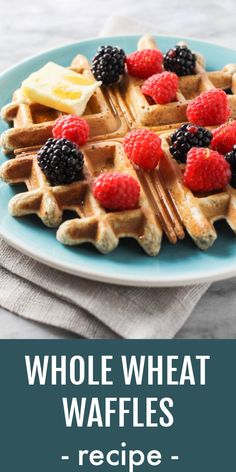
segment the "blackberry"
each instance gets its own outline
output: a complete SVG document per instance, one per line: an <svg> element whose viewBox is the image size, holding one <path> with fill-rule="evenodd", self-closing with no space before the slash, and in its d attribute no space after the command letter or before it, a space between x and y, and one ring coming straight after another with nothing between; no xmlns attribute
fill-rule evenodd
<svg viewBox="0 0 236 472"><path fill-rule="evenodd" d="M213 136L211 132L204 128L199 126L190 124L189 123L181 126L176 132L172 134L171 139L170 151L174 158L182 163L186 163L186 157L189 150L194 147L209 147Z"/></svg>
<svg viewBox="0 0 236 472"><path fill-rule="evenodd" d="M183 45L178 45L173 48L167 51L167 52L164 56L164 68L169 71L176 73L179 76L183 76L195 74L196 62L196 56L187 46Z"/></svg>
<svg viewBox="0 0 236 472"><path fill-rule="evenodd" d="M225 156L225 160L230 164L232 175L230 185L231 183L232 187L236 188L236 145L235 145L232 150L233 151L228 152Z"/></svg>
<svg viewBox="0 0 236 472"><path fill-rule="evenodd" d="M231 88L227 88L223 90L225 91L224 92L228 95L233 95L232 89Z"/></svg>
<svg viewBox="0 0 236 472"><path fill-rule="evenodd" d="M117 82L122 74L124 74L125 66L125 54L124 50L117 47L109 46L101 46L98 50L92 61L92 71L95 77L98 81L102 81L103 85L108 85Z"/></svg>
<svg viewBox="0 0 236 472"><path fill-rule="evenodd" d="M44 173L51 184L53 186L64 184L68 184L81 179L82 177L82 170L84 161L82 152L80 151L78 146L65 138L61 139L57 139L49 138L43 147L42 146L37 155L38 163L39 166Z"/></svg>

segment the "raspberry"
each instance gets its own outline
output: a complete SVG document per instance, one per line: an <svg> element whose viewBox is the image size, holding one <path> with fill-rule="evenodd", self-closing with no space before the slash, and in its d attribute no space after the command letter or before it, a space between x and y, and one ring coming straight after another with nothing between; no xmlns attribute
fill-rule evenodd
<svg viewBox="0 0 236 472"><path fill-rule="evenodd" d="M212 149L217 150L220 154L225 154L232 150L233 147L236 143L236 121L232 121L231 123L227 124L225 124L221 126L212 132L213 136L213 139L211 145Z"/></svg>
<svg viewBox="0 0 236 472"><path fill-rule="evenodd" d="M216 125L221 124L227 121L231 113L230 108L228 104L227 97L226 93L222 90L218 89L211 89L211 90L204 92L196 98L188 105L187 110L187 119L191 122L201 126L205 126Z"/></svg>
<svg viewBox="0 0 236 472"><path fill-rule="evenodd" d="M93 184L93 194L95 197L104 208L110 210L126 210L133 209L137 207L140 192L140 188L139 184L133 177L126 173L118 173L108 172L100 175L96 178Z"/></svg>
<svg viewBox="0 0 236 472"><path fill-rule="evenodd" d="M187 46L183 45L178 45L173 48L167 51L164 57L164 66L166 70L176 73L179 76L184 76L188 75L195 74L196 62L196 56Z"/></svg>
<svg viewBox="0 0 236 472"><path fill-rule="evenodd" d="M162 62L163 64L163 56L160 50L152 49L143 49L145 50L136 51L127 56L126 61L128 72L131 75L140 78L145 79L149 77L154 74L161 72L163 69Z"/></svg>
<svg viewBox="0 0 236 472"><path fill-rule="evenodd" d="M185 185L193 191L200 192L207 192L223 190L229 183L231 178L231 171L230 166L223 156L216 151L204 148L192 148L187 155L187 162L183 179Z"/></svg>
<svg viewBox="0 0 236 472"><path fill-rule="evenodd" d="M68 184L79 180L83 177L82 170L84 164L83 155L76 144L66 139L57 139L49 138L46 143L42 146L37 155L38 165L44 173L51 184L51 185L55 186L63 184Z"/></svg>
<svg viewBox="0 0 236 472"><path fill-rule="evenodd" d="M209 147L212 139L212 133L208 130L202 127L188 123L183 125L179 128L172 134L171 139L170 151L174 158L178 161L182 163L186 163L186 157L189 150L193 147Z"/></svg>
<svg viewBox="0 0 236 472"><path fill-rule="evenodd" d="M85 144L88 139L89 135L89 126L86 120L76 115L63 115L55 121L52 131L53 137L58 139L65 138L75 143L76 144L81 145Z"/></svg>
<svg viewBox="0 0 236 472"><path fill-rule="evenodd" d="M155 168L163 154L161 146L161 140L158 135L153 132L146 129L138 129L128 133L124 139L124 149L129 158L133 163L142 168L147 170L151 170Z"/></svg>
<svg viewBox="0 0 236 472"><path fill-rule="evenodd" d="M176 74L168 72L162 72L162 73L154 75L147 79L143 85L141 89L143 94L150 96L154 101L156 103L161 104L165 104L170 102L175 99L178 86L178 78Z"/></svg>
<svg viewBox="0 0 236 472"><path fill-rule="evenodd" d="M109 85L118 81L120 77L120 75L124 74L125 68L125 54L124 50L117 47L109 46L101 46L98 50L92 61L92 71L95 77L98 81L102 81L103 85Z"/></svg>

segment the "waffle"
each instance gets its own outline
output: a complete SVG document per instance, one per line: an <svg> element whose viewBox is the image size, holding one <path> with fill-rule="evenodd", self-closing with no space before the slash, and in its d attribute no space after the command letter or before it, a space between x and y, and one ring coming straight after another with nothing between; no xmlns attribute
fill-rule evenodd
<svg viewBox="0 0 236 472"><path fill-rule="evenodd" d="M200 249L205 250L212 246L217 237L216 231L213 224L218 220L225 219L232 230L236 233L236 190L229 185L225 191L203 196L195 194L183 184L182 173L184 169L184 165L179 164L173 159L169 150L171 132L167 132L160 135L164 152L164 157L160 162L158 170L160 179L164 182L166 191L171 197L175 205L180 216L180 220L188 233Z"/></svg>
<svg viewBox="0 0 236 472"><path fill-rule="evenodd" d="M213 88L230 89L233 95L228 95L228 99L232 112L231 117L236 119L236 65L232 64L226 65L221 71L206 72L204 68L204 59L201 54L196 53L197 59L196 74L182 77L179 77L179 88L176 97L176 101L163 105L156 104L151 98L145 96L141 91L141 87L144 81L133 77L127 74L123 82L116 89L116 93L118 102L125 102L132 126L136 128L141 126L154 127L158 130L168 128L175 128L181 123L187 121L186 114L187 107L191 100L197 97L200 93ZM147 36L140 39L138 46L139 49L152 48L157 48L156 44L152 37Z"/></svg>
<svg viewBox="0 0 236 472"><path fill-rule="evenodd" d="M63 114L56 110L36 103L32 103L23 97L21 91L17 90L13 96L13 101L2 109L1 115L4 120L14 126L2 134L1 141L3 151L7 154L11 154L16 150L22 148L42 145L52 134L52 127L55 120ZM129 129L123 113L122 106L118 104L112 91L108 92L105 88L99 88L93 95L89 101L85 111L84 116L88 123L90 128L90 141L117 138L125 135ZM76 56L71 65L71 69L76 72L81 73L87 77L93 77L87 59L81 55Z"/></svg>
<svg viewBox="0 0 236 472"><path fill-rule="evenodd" d="M17 216L35 214L49 227L59 227L57 231L57 239L64 244L73 245L90 242L102 253L109 252L118 246L120 237L133 237L148 255L154 256L159 252L164 234L172 244L184 238L186 231L200 249L208 249L218 237L213 225L217 219L225 219L234 232L236 232L236 191L229 186L224 192L203 196L195 195L183 185L182 176L183 166L178 164L171 156L169 149L170 134L186 120L186 108L189 101L203 91L214 87L231 90L232 94L228 97L234 118L236 111L236 65L226 65L222 71L205 72L203 58L198 54L197 74L180 78L180 85L176 101L166 105L157 105L150 102L140 91L141 81L132 77L125 76L122 82L105 90L99 89L88 105L85 115L92 131L89 142L82 148L85 162L83 179L72 184L52 187L37 164L37 148L51 133L51 127L59 112L36 104L20 103L20 97L2 111L3 117L14 124L13 128L4 133L2 140L6 151L14 150L15 157L2 165L0 173L3 180L11 184L25 183L27 191L16 195L9 203L9 209L12 215ZM127 172L139 181L141 189L139 204L139 208L132 210L110 212L103 209L92 195L91 185L94 178L104 171ZM153 130L161 137L165 154L158 167L150 172L134 169L124 152L122 141L127 131L142 126L146 126ZM82 56L77 56L70 66L76 71L91 75L87 60ZM139 42L139 48L156 47L151 37L144 37ZM75 211L75 218L67 219L66 210Z"/></svg>
<svg viewBox="0 0 236 472"><path fill-rule="evenodd" d="M50 227L57 227L62 222L64 210L71 210L79 216L62 223L58 230L57 235L58 240L67 245L77 245L87 241L94 244L100 252L106 253L118 246L119 238L128 237L135 238L148 255L156 255L160 250L163 232L171 243L176 243L178 239L184 239L185 229L199 248L206 250L213 244L217 237L213 223L220 219L225 219L234 232L236 232L236 191L229 186L226 191L201 197L192 193L188 188L183 185L182 177L183 165L179 165L170 155L169 148L170 132L159 134L162 140L165 155L161 160L158 168L150 172L134 169L124 152L122 142L110 141L88 144L83 149L85 161L84 174L84 180L68 185L51 187L45 176L37 164L36 154L29 150L6 162L1 169L1 176L5 182L12 184L25 182L28 192L21 193L12 198L9 204L9 211L14 216L23 216L29 214L37 214L44 224ZM140 205L139 209L117 212L107 212L98 204L91 191L91 182L96 176L105 171L127 172L139 181L141 188Z"/></svg>
<svg viewBox="0 0 236 472"><path fill-rule="evenodd" d="M189 101L204 91L214 87L232 90L232 95L227 95L232 112L231 117L236 119L236 65L232 64L226 65L221 71L205 72L204 67L204 58L197 53L197 74L179 78L179 88L176 101L165 105L155 104L149 97L145 97L140 90L143 80L132 77L126 74L120 84L107 88L99 88L91 98L85 111L84 116L90 125L90 141L94 141L120 138L126 134L129 129L146 126L158 131L175 128L181 123L186 121L186 109ZM50 108L35 103L31 103L22 97L21 91L17 90L13 96L13 101L2 109L1 114L3 119L14 126L1 135L1 142L3 150L6 154L11 154L15 150L26 147L41 145L51 136L53 123L62 113ZM88 61L83 55L77 55L71 63L71 69L88 77L92 76ZM138 45L138 49L151 48L158 48L153 38L149 36L141 37Z"/></svg>
<svg viewBox="0 0 236 472"><path fill-rule="evenodd" d="M159 252L164 228L171 242L177 242L177 237L184 237L184 232L177 213L171 206L171 202L165 192L164 187L156 188L153 182L155 178L155 170L152 176L148 174L139 177L143 182L138 209L118 212L107 212L98 204L91 191L91 180L104 171L114 171L121 172L125 171L136 178L138 177L130 162L124 152L122 144L117 141L107 141L94 144L88 144L83 148L85 164L84 169L84 180L68 185L51 187L37 163L36 154L29 150L6 162L1 168L1 176L4 181L11 184L22 182L26 184L28 192L18 194L9 202L9 210L13 216L22 216L35 213L48 227L56 227L61 223L64 210L73 210L79 217L72 220L65 221L60 227L57 234L58 239L65 244L73 245L91 241L103 254L109 252L117 246L121 237L130 237L136 239L140 245L149 255L155 255ZM146 190L149 186L150 198L146 197ZM155 216L158 211L159 217Z"/></svg>
<svg viewBox="0 0 236 472"><path fill-rule="evenodd" d="M153 223L155 219L159 230L159 238L158 247L155 248L155 252L148 247L146 236L144 236L145 245L143 245L143 235L139 231L138 241L150 256L159 253L163 232L172 244L185 237L185 230L200 249L206 250L212 246L217 237L214 223L218 220L225 219L233 231L236 233L236 190L229 186L225 191L203 196L195 194L183 184L182 174L185 166L177 163L172 157L169 150L171 132L164 133L158 133L162 141L164 156L155 170L148 172L141 170L133 170L133 174L139 181L142 191L142 196L140 201L141 209L149 208L149 227L154 228ZM80 229L83 223L80 219L74 219L61 224L57 234L58 240L65 244L72 245L80 244ZM111 168L99 166L94 176L105 170L120 171L126 170L131 167L122 149L122 163L120 167L121 156L114 161ZM117 218L117 213L112 213L112 220ZM118 236L133 236L130 232ZM123 212L122 219L126 218L127 212ZM152 232L153 237L157 237L156 232Z"/></svg>

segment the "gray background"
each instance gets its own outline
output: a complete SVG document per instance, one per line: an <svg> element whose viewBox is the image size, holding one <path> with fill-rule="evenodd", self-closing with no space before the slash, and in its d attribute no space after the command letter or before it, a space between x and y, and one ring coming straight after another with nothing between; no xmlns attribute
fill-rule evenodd
<svg viewBox="0 0 236 472"><path fill-rule="evenodd" d="M236 47L236 33L235 27L236 5L235 0L207 0L150 0L146 1L136 0L66 0L40 0L36 2L28 0L0 0L1 21L0 32L0 70L1 70L28 56L49 48L97 35L110 15L118 14L154 23L157 31L161 33L188 36L194 36L201 39L209 39L227 46ZM178 338L236 338L236 279L214 284L200 302L185 325L178 334ZM0 338L45 338L74 337L69 333L36 324L19 318L12 314L0 308Z"/></svg>

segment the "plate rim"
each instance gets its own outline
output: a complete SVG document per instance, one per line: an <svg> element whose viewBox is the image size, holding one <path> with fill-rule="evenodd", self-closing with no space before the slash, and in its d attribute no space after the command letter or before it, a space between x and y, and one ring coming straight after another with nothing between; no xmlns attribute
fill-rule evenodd
<svg viewBox="0 0 236 472"><path fill-rule="evenodd" d="M236 268L228 271L223 270L216 273L218 274L210 273L206 276L202 275L195 276L195 278L190 279L182 276L170 278L164 277L160 278L157 280L152 277L145 276L145 280L143 279L123 275L123 278L113 276L112 274L108 275L101 274L99 271L95 270L91 273L91 268L87 271L85 266L82 271L78 268L75 268L73 264L67 263L66 266L55 260L49 256L45 257L31 250L22 241L19 245L17 238L9 237L8 233L5 233L0 226L0 236L12 247L29 257L54 269L60 270L62 272L98 282L107 283L111 285L131 286L138 287L172 287L193 286L197 284L210 283L228 279L236 276Z"/></svg>
<svg viewBox="0 0 236 472"><path fill-rule="evenodd" d="M217 274L209 272L205 275L201 273L190 278L182 275L171 277L171 273L166 276L162 276L158 273L158 278L145 275L145 279L138 277L123 274L122 277L111 274L105 275L101 273L101 269L92 270L91 267L87 270L85 266L80 271L80 267L75 267L70 262L66 262L61 263L48 255L45 258L43 254L38 254L35 249L30 249L24 242L8 232L0 225L0 236L15 249L39 262L65 273L72 274L87 279L115 285L145 287L163 287L186 286L192 286L196 284L207 283L211 283L216 281L223 280L236 276L236 267L234 268L217 270ZM50 48L29 56L0 72L0 81L6 75L14 71L17 67L21 67L30 61L41 56L58 52L62 49L79 46L80 44L91 43L100 39L106 41L106 40L119 41L119 38L130 38L137 40L143 33L138 34L130 34L109 36L93 37L86 38L75 42L69 42L56 47ZM218 47L236 53L236 48L231 48L212 41L201 40L195 37L184 36L183 40L195 41L203 45L209 45ZM161 37L176 40L180 40L180 36L175 35L159 34L152 33L156 38Z"/></svg>

